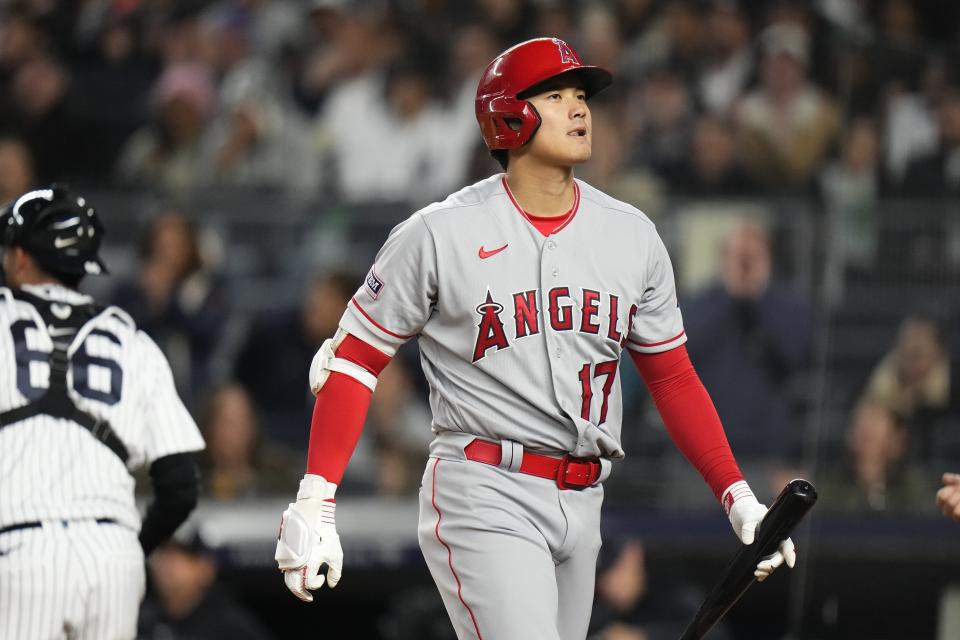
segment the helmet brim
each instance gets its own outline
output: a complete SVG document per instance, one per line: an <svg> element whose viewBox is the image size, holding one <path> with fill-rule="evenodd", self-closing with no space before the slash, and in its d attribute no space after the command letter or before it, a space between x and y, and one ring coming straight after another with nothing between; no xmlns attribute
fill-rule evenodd
<svg viewBox="0 0 960 640"><path fill-rule="evenodd" d="M613 80L612 74L607 70L594 66L580 66L543 79L517 94L517 99L524 99L542 92L541 88L560 79L568 77L574 77L582 84L588 100L598 93L612 84Z"/></svg>

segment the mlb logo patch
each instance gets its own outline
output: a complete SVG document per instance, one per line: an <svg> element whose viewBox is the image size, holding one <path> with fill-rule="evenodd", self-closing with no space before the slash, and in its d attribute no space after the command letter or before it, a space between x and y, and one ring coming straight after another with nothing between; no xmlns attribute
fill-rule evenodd
<svg viewBox="0 0 960 640"><path fill-rule="evenodd" d="M377 276L373 267L372 267L367 276L365 282L368 294L374 299L376 299L380 293L384 285L383 281Z"/></svg>

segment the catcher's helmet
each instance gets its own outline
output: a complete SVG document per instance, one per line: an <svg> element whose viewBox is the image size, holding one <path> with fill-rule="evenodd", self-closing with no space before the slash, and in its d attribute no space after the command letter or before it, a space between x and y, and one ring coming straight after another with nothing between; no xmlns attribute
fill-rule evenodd
<svg viewBox="0 0 960 640"><path fill-rule="evenodd" d="M503 52L488 65L479 82L475 105L476 115L485 142L489 150L512 149L520 147L530 140L540 125L540 116L529 102L519 99L517 95L552 77L567 73L575 73L582 82L588 99L611 84L613 78L609 72L598 67L583 65L577 53L565 42L557 38L538 38L521 43ZM517 130L511 127L508 120L520 122Z"/></svg>
<svg viewBox="0 0 960 640"><path fill-rule="evenodd" d="M45 271L53 274L94 275L108 272L98 253L104 229L94 209L81 197L72 195L65 186L55 185L49 188L31 191L0 209L0 242L6 246L19 246L32 256Z"/></svg>

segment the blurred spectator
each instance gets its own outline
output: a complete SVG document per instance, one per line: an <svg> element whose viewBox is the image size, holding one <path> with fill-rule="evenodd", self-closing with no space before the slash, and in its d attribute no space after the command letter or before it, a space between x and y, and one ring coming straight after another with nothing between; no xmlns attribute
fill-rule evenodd
<svg viewBox="0 0 960 640"><path fill-rule="evenodd" d="M623 37L626 41L633 41L647 31L658 18L659 2L655 0L614 0L613 4L617 17L617 22L621 29Z"/></svg>
<svg viewBox="0 0 960 640"><path fill-rule="evenodd" d="M241 37L247 40L242 46L256 51L259 56L274 61L278 59L282 47L297 38L301 30L304 11L299 1L291 0L218 0L206 13L206 19L218 22L220 27L228 26L237 28L227 37Z"/></svg>
<svg viewBox="0 0 960 640"><path fill-rule="evenodd" d="M941 413L949 409L951 389L949 357L941 327L934 319L913 314L901 324L893 349L881 360L872 373L864 393L865 398L882 403L893 412L914 423L918 420L922 423L933 414Z"/></svg>
<svg viewBox="0 0 960 640"><path fill-rule="evenodd" d="M453 90L445 141L448 146L451 178L458 184L474 182L501 170L476 134L475 98L480 76L488 64L500 51L493 35L488 29L478 24L472 24L464 27L454 38L452 44L452 56Z"/></svg>
<svg viewBox="0 0 960 640"><path fill-rule="evenodd" d="M621 3L620 14L631 16L632 25L624 27L635 34L627 42L624 55L624 70L634 77L642 76L648 69L666 66L676 70L685 82L693 81L707 49L705 14L703 4L694 0L675 0L671 2L639 2L631 0Z"/></svg>
<svg viewBox="0 0 960 640"><path fill-rule="evenodd" d="M937 503L943 514L948 517L956 521L960 522L960 475L953 473L944 473L942 477L943 486L937 493Z"/></svg>
<svg viewBox="0 0 960 640"><path fill-rule="evenodd" d="M229 312L229 297L225 281L202 257L198 232L181 211L172 208L154 219L143 238L140 249L141 267L136 279L122 282L115 292L113 302L130 313L139 327L151 336L165 353L170 363L178 389L188 404L200 394L209 380L211 359L217 349Z"/></svg>
<svg viewBox="0 0 960 640"><path fill-rule="evenodd" d="M859 38L864 39L870 36L868 9L870 8L867 3L860 0L817 0L816 4L818 13L833 27L839 28L841 31L853 34Z"/></svg>
<svg viewBox="0 0 960 640"><path fill-rule="evenodd" d="M15 7L0 13L0 119L8 120L15 109L13 102L12 82L17 70L29 60L42 56L47 44L47 39L38 22L22 7Z"/></svg>
<svg viewBox="0 0 960 640"><path fill-rule="evenodd" d="M306 23L305 48L303 59L295 80L297 97L302 106L311 114L321 110L328 95L338 84L366 72L380 54L376 49L368 46L371 26L348 11L346 0L311 0Z"/></svg>
<svg viewBox="0 0 960 640"><path fill-rule="evenodd" d="M622 109L618 109L616 105L599 104L591 106L592 126L591 134L593 155L590 162L584 166L582 170L578 169L577 175L595 187L608 191L616 197L611 188L616 179L622 175L625 170L628 147L622 132Z"/></svg>
<svg viewBox="0 0 960 640"><path fill-rule="evenodd" d="M925 155L919 156L908 164L901 187L902 194L910 196L929 198L960 195L960 87L951 87L944 95L936 110L939 133L939 143L936 149Z"/></svg>
<svg viewBox="0 0 960 640"><path fill-rule="evenodd" d="M591 106L592 122L593 153L590 162L577 170L577 176L614 197L634 205L648 212L657 211L661 205L659 199L664 191L662 182L647 171L645 167L627 165L631 149L629 135L624 131L625 109L621 101L598 101Z"/></svg>
<svg viewBox="0 0 960 640"><path fill-rule="evenodd" d="M71 78L69 70L58 60L50 56L42 55L25 60L14 72L11 88L12 109L0 127L15 131L29 146L33 155L37 178L41 183L69 180L86 174L85 158L89 141L83 120L71 93Z"/></svg>
<svg viewBox="0 0 960 640"><path fill-rule="evenodd" d="M89 51L73 64L75 86L82 89L77 92L76 99L91 138L97 141L85 149L85 177L99 181L113 172L115 163L127 139L147 120L149 92L157 72L156 61L150 58L142 48L143 23L134 15L117 13L110 13L99 22L89 27L94 30Z"/></svg>
<svg viewBox="0 0 960 640"><path fill-rule="evenodd" d="M179 194L195 189L209 172L203 153L203 138L208 122L215 110L216 88L209 70L204 66L194 63L180 63L166 68L152 89L153 120L133 134L126 144L117 167L118 176L121 181L143 187L159 188L167 193Z"/></svg>
<svg viewBox="0 0 960 640"><path fill-rule="evenodd" d="M634 78L639 77L649 65L660 63L666 58L669 43L665 20L662 14L663 4L657 0L616 0L612 4L617 17L617 23L620 29L624 48L622 64L625 72Z"/></svg>
<svg viewBox="0 0 960 640"><path fill-rule="evenodd" d="M285 309L271 309L255 320L235 362L234 377L250 394L264 422L267 437L288 441L302 447L304 434L309 426L314 402L308 386L308 374L311 361L324 340L333 337L347 303L357 288L358 279L344 273L334 273L311 280L300 307Z"/></svg>
<svg viewBox="0 0 960 640"><path fill-rule="evenodd" d="M432 94L433 73L432 63L411 54L391 63L384 74L366 74L342 85L330 96L321 122L325 135L331 136L337 176L337 191L342 198L352 203L385 202L408 202L421 205L452 190L459 176L454 173L463 166L461 147L446 144L444 126L447 118Z"/></svg>
<svg viewBox="0 0 960 640"><path fill-rule="evenodd" d="M943 99L948 88L949 69L950 63L941 57L930 57L923 72L920 87L914 91L909 91L907 86L898 86L885 97L883 130L885 166L893 181L898 184L902 181L908 165L919 156L925 156L936 151L938 145L939 129L937 120L936 107Z"/></svg>
<svg viewBox="0 0 960 640"><path fill-rule="evenodd" d="M623 55L623 46L622 37L616 19L616 15L611 8L599 3L595 3L585 7L580 16L580 31L578 48L582 59L589 60L591 64L608 70L616 77L622 77L621 68L621 63Z"/></svg>
<svg viewBox="0 0 960 640"><path fill-rule="evenodd" d="M745 170L737 153L735 135L727 123L715 116L707 115L700 117L694 125L690 149L685 158L682 167L673 173L670 188L679 197L717 197L740 196L752 193L756 190L756 185Z"/></svg>
<svg viewBox="0 0 960 640"><path fill-rule="evenodd" d="M145 22L154 22L154 31L146 35L146 46L155 50L160 59L161 66L165 69L180 65L206 61L211 57L208 35L204 31L202 20L203 3L179 2L170 7L164 8L160 6L140 5L145 15Z"/></svg>
<svg viewBox="0 0 960 640"><path fill-rule="evenodd" d="M202 56L199 61L207 67L215 78L221 79L237 67L242 65L254 55L252 6L256 0L237 2L231 0L224 0L208 6L200 15L198 21L198 35Z"/></svg>
<svg viewBox="0 0 960 640"><path fill-rule="evenodd" d="M580 19L574 4L562 2L548 2L539 4L535 25L532 31L538 36L548 34L552 37L556 37L566 42L576 42ZM619 30L619 24L615 16L614 21ZM622 31L619 32L618 40L622 39ZM494 54L499 53L499 48Z"/></svg>
<svg viewBox="0 0 960 640"><path fill-rule="evenodd" d="M669 578L657 576L652 579L647 562L646 548L638 538L625 538L607 543L601 550L596 589L596 598L587 640L673 640L680 637L698 609L702 596L695 587L670 584ZM710 637L722 640L730 637L722 621L710 632Z"/></svg>
<svg viewBox="0 0 960 640"><path fill-rule="evenodd" d="M402 357L397 357L379 374L376 393L372 397L364 430L346 473L349 480L341 484L349 487L367 485L378 495L391 496L407 496L415 494L419 486L427 456L429 443L432 439L430 409L415 391L409 370Z"/></svg>
<svg viewBox="0 0 960 640"><path fill-rule="evenodd" d="M200 423L207 446L204 452L202 475L205 485L205 495L217 501L229 501L246 498L268 496L280 493L284 488L296 483L303 465L274 444L261 438L259 422L247 392L240 385L230 384L213 392L201 416Z"/></svg>
<svg viewBox="0 0 960 640"><path fill-rule="evenodd" d="M631 95L626 112L635 114L631 125L636 132L632 145L629 164L646 168L668 183L678 179L678 175L682 170L688 154L695 115L688 89L680 75L672 68L664 66L649 71L638 88Z"/></svg>
<svg viewBox="0 0 960 640"><path fill-rule="evenodd" d="M0 40L0 69L8 71L17 67L27 60L43 52L48 44L48 40L39 22L22 3L4 3L4 10L0 18L0 32L3 36Z"/></svg>
<svg viewBox="0 0 960 640"><path fill-rule="evenodd" d="M751 41L751 28L746 16L736 0L718 0L712 4L707 16L705 34L707 51L696 79L698 99L707 111L722 116L728 115L736 100L743 94L754 71L755 62Z"/></svg>
<svg viewBox="0 0 960 640"><path fill-rule="evenodd" d="M504 48L533 37L530 33L536 13L536 8L532 0L478 0L476 9L477 17L494 33L501 45L500 49Z"/></svg>
<svg viewBox="0 0 960 640"><path fill-rule="evenodd" d="M786 23L769 27L762 35L763 56L760 87L746 96L734 109L739 124L742 150L746 164L757 180L770 189L805 188L833 143L839 128L839 114L834 101L808 81L807 74L810 54L809 35L797 25Z"/></svg>
<svg viewBox="0 0 960 640"><path fill-rule="evenodd" d="M885 91L889 91L897 85L910 86L921 75L925 50L920 34L920 17L915 3L910 0L881 0L878 9L878 30L873 58L877 69L882 77Z"/></svg>
<svg viewBox="0 0 960 640"><path fill-rule="evenodd" d="M832 255L836 255L838 268L835 277L840 282L843 278L844 267L852 266L864 271L875 264L879 235L878 208L886 180L881 167L878 131L872 119L858 118L852 122L845 131L839 159L829 163L820 173L820 190L829 221L828 241L832 246ZM836 300L839 291L833 295Z"/></svg>
<svg viewBox="0 0 960 640"><path fill-rule="evenodd" d="M21 139L14 137L0 137L0 203L6 203L28 191L37 183L33 171L32 157L29 149Z"/></svg>
<svg viewBox="0 0 960 640"><path fill-rule="evenodd" d="M211 124L204 141L206 164L210 169L210 184L220 186L281 189L295 195L306 197L314 194L319 188L321 172L318 152L314 148L309 124L289 99L289 91L274 77L275 73L264 60L252 60L233 69L223 81L220 96L221 110Z"/></svg>
<svg viewBox="0 0 960 640"><path fill-rule="evenodd" d="M848 462L838 468L831 464L823 475L820 494L824 497L825 508L852 510L895 511L916 510L922 503L917 499L926 493L926 488L908 456L910 439L906 423L882 402L867 399L855 407L846 440Z"/></svg>
<svg viewBox="0 0 960 640"><path fill-rule="evenodd" d="M719 283L683 303L684 319L689 338L688 347L692 359L717 408L733 451L747 460L761 458L774 465L787 461L797 445L798 425L791 409L791 385L809 362L812 340L812 313L808 302L775 279L769 237L763 229L751 223L742 223L725 239Z"/></svg>
<svg viewBox="0 0 960 640"><path fill-rule="evenodd" d="M273 637L253 615L224 589L218 581L218 567L217 552L203 536L199 528L188 523L168 542L156 549L149 558L150 591L141 608L137 636L139 640L268 640Z"/></svg>

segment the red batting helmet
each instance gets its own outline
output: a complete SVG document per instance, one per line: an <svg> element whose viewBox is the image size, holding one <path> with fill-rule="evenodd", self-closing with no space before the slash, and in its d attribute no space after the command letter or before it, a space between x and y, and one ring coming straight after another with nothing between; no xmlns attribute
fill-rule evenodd
<svg viewBox="0 0 960 640"><path fill-rule="evenodd" d="M613 78L609 72L598 67L583 65L577 53L565 42L557 38L539 38L523 42L503 52L489 64L482 76L477 89L475 106L477 119L485 142L489 150L518 148L530 140L540 124L540 116L529 102L517 98L517 95L552 77L569 72L576 74L583 83L587 99L611 84ZM520 127L515 130L508 125L508 120L519 121Z"/></svg>

